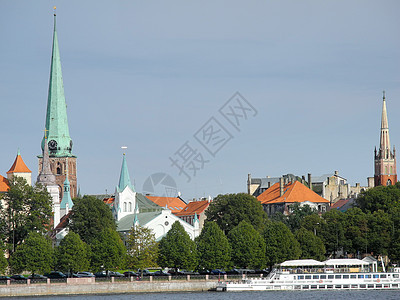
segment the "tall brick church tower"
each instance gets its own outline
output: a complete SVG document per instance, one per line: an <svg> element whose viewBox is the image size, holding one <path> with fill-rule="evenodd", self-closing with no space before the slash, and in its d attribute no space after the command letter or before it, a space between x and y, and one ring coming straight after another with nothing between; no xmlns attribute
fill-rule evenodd
<svg viewBox="0 0 400 300"><path fill-rule="evenodd" d="M77 193L76 156L72 154L72 148L73 144L69 134L69 130L67 118L67 114L60 58L56 27L56 14L54 14L54 24L53 41L51 65L46 116L45 131L41 146L43 152L45 143L47 142L49 153L50 166L51 172L56 176L56 184L59 188L60 195L60 199L63 199L64 187L67 175L70 185L70 193L72 198L76 197ZM43 156L39 155L39 174L42 169Z"/></svg>
<svg viewBox="0 0 400 300"><path fill-rule="evenodd" d="M378 152L375 146L375 159L374 157L375 165L374 182L375 186L384 185L382 186L392 185L397 182L396 157L395 149L393 146L393 152L391 151L389 133L387 113L386 107L385 92L383 92L383 97L382 116L381 121L380 144Z"/></svg>

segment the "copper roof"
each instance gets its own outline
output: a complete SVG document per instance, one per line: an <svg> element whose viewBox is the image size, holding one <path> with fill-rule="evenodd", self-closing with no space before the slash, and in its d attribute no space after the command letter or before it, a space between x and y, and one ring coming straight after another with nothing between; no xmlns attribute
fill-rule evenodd
<svg viewBox="0 0 400 300"><path fill-rule="evenodd" d="M24 162L20 154L18 153L14 162L7 174L14 173L31 173L31 172Z"/></svg>
<svg viewBox="0 0 400 300"><path fill-rule="evenodd" d="M202 213L208 208L209 204L210 204L208 200L204 200L202 201L197 201L189 202L181 211L174 213L177 216L185 216L194 215L195 213L198 215Z"/></svg>
<svg viewBox="0 0 400 300"><path fill-rule="evenodd" d="M283 190L283 194L284 195L280 196L280 182L276 183L269 188L256 198L263 204L284 203L304 202L307 201L315 203L329 203L329 201L323 198L304 185L298 181L293 182L295 183L290 182L284 186Z"/></svg>
<svg viewBox="0 0 400 300"><path fill-rule="evenodd" d="M168 197L150 196L146 196L148 195L144 196L161 207L163 207L167 206L173 213L181 211L186 205L187 204L178 197Z"/></svg>
<svg viewBox="0 0 400 300"><path fill-rule="evenodd" d="M7 192L9 188L8 181L6 178L0 175L0 192Z"/></svg>

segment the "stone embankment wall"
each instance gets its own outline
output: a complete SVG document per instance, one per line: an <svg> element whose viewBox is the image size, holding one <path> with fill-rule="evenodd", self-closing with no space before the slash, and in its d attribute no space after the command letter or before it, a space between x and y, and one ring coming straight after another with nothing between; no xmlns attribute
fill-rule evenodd
<svg viewBox="0 0 400 300"><path fill-rule="evenodd" d="M49 279L47 284L10 284L0 286L0 297L27 296L63 295L94 294L132 293L141 292L168 292L191 291L207 291L211 289L215 289L217 284L218 280L185 280L163 281L148 281L100 282L96 282L90 278L72 278L72 280L68 279L68 281L63 283L50 283Z"/></svg>

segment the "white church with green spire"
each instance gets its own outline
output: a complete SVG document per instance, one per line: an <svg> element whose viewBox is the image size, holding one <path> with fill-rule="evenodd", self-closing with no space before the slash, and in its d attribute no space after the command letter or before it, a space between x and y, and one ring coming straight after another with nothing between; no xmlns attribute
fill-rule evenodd
<svg viewBox="0 0 400 300"><path fill-rule="evenodd" d="M59 199L63 199L65 188L63 183L68 182L70 185L69 189L71 198L77 197L77 172L76 163L77 157L72 154L72 149L73 143L69 133L66 104L64 90L60 56L57 36L56 23L56 14L54 14L54 23L53 40L51 64L47 106L44 137L41 144L42 151L44 151L46 142L48 149L50 169L55 177L55 183L58 187L59 193ZM43 155L39 155L39 173L43 168Z"/></svg>
<svg viewBox="0 0 400 300"><path fill-rule="evenodd" d="M157 240L161 239L171 228L172 224L177 221L181 224L192 239L200 235L199 222L198 218L192 225L174 215L168 207L162 208L141 194L136 192L134 186L131 182L126 159L126 155L124 153L118 186L116 187L115 194L115 199L112 206L112 210L114 217L117 222L117 230L126 236L133 226L141 226L152 229L156 239Z"/></svg>

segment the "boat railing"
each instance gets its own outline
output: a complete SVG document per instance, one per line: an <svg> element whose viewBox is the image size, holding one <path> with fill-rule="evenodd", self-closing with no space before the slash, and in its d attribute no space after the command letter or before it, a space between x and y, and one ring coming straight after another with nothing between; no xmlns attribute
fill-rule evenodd
<svg viewBox="0 0 400 300"><path fill-rule="evenodd" d="M353 273L364 272L369 273L370 271L369 269L365 269L358 267L337 267L335 268L331 267L328 267L324 268L298 268L294 269L290 268L285 268L279 269L278 273L283 274L298 274L317 273Z"/></svg>

